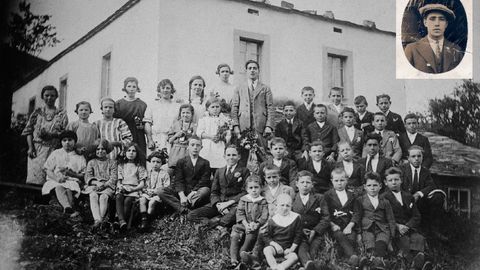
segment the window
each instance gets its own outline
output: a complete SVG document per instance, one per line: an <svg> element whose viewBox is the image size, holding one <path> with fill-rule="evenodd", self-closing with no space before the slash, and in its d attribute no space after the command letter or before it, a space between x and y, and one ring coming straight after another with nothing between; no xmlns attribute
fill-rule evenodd
<svg viewBox="0 0 480 270"><path fill-rule="evenodd" d="M28 108L28 116L30 116L33 112L35 110L36 102L36 98L35 96L31 98L30 97Z"/></svg>
<svg viewBox="0 0 480 270"><path fill-rule="evenodd" d="M237 30L234 30L234 59L233 68L236 74L234 83L239 84L245 81L246 79L245 63L249 60L254 60L258 62L260 66L260 79L265 83L269 83L269 37L265 35L254 33Z"/></svg>
<svg viewBox="0 0 480 270"><path fill-rule="evenodd" d="M343 89L344 87L344 75L345 57L331 54L329 54L328 57L328 71L329 73L328 80L329 85L328 89L330 89L334 87Z"/></svg>
<svg viewBox="0 0 480 270"><path fill-rule="evenodd" d="M353 54L349 51L339 50L334 48L324 47L323 52L323 85L326 90L326 94L324 94L322 98L325 100L328 100L328 95L329 89L336 88L342 89L344 97L343 103L352 103L354 98L353 87L353 63L352 58Z"/></svg>
<svg viewBox="0 0 480 270"><path fill-rule="evenodd" d="M450 204L463 215L467 216L466 217L470 218L471 201L470 190L471 189L465 188L448 188L448 199Z"/></svg>
<svg viewBox="0 0 480 270"><path fill-rule="evenodd" d="M66 104L67 98L67 90L68 86L67 81L67 75L65 75L60 78L59 95L59 107L63 109L66 109L67 102Z"/></svg>
<svg viewBox="0 0 480 270"><path fill-rule="evenodd" d="M110 91L111 71L111 53L108 53L102 57L102 64L101 85L101 98L105 97L110 96Z"/></svg>

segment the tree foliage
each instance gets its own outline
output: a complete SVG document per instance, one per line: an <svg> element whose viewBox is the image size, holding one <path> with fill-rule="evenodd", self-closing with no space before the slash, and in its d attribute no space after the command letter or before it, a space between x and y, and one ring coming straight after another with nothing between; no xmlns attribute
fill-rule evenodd
<svg viewBox="0 0 480 270"><path fill-rule="evenodd" d="M30 8L30 4L22 0L19 4L19 13L11 13L11 17L8 23L9 42L10 46L24 52L26 52L37 56L45 47L52 47L61 41L56 36L55 27L50 24L49 21L51 17L50 15L36 15L31 12Z"/></svg>
<svg viewBox="0 0 480 270"><path fill-rule="evenodd" d="M480 83L475 83L471 80L464 80L462 84L456 87L452 95L434 99L429 101L429 109L431 116L431 127L432 131L451 138L468 145L480 148Z"/></svg>

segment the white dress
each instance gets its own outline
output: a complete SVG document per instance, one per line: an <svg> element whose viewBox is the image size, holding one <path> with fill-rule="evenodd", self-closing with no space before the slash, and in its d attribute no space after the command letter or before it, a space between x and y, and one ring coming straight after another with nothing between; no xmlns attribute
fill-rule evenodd
<svg viewBox="0 0 480 270"><path fill-rule="evenodd" d="M226 166L226 162L223 157L224 154L225 144L223 141L219 141L216 143L209 139L202 139L202 145L203 147L200 152L200 156L210 161L210 168L220 168ZM201 137L202 133L211 136L216 135L220 126L224 125L227 121L227 118L222 115L216 117L208 116L204 116L199 120L197 128L197 136Z"/></svg>
<svg viewBox="0 0 480 270"><path fill-rule="evenodd" d="M174 120L178 118L180 104L176 102L172 101L169 102L162 99L157 99L153 102L148 104L143 121L152 124L152 138L155 143L156 150L160 150L164 148L170 149L170 144L167 143L168 137L168 132L170 127Z"/></svg>

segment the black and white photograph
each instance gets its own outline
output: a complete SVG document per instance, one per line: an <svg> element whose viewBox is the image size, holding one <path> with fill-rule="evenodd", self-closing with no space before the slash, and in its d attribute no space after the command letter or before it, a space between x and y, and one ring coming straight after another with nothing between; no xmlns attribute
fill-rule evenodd
<svg viewBox="0 0 480 270"><path fill-rule="evenodd" d="M478 49L480 42L480 1L471 0L116 0L6 0L1 2L1 59L4 66L0 85L6 96L1 99L0 200L0 269L83 269L328 270L480 270L480 56Z"/></svg>

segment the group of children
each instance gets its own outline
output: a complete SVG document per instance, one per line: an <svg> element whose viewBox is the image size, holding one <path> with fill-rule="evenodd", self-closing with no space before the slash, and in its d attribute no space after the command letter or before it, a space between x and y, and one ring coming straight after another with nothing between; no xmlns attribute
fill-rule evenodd
<svg viewBox="0 0 480 270"><path fill-rule="evenodd" d="M158 99L152 107L134 96L139 91L137 79L130 77L124 81L125 98L116 102L109 98L103 98L100 105L103 118L93 123L88 121L92 108L88 102L79 102L76 107L79 120L71 123L60 135L62 147L51 154L44 166L47 173L47 181L43 187L43 195L54 190L57 198L66 213L75 216L74 199L82 193L88 194L95 230L105 224L109 201L115 201L119 229L126 230L132 208L138 200L142 220L139 228L146 229L159 203L164 203L193 221L231 236L230 254L232 267L245 270L249 263L255 267L263 255L272 269L287 269L299 260L305 269L319 269L324 262L316 260L318 252L323 248L323 236L328 233L336 239L349 264L356 267L367 262L360 255L356 243L360 239L371 258L369 262L378 269L386 267L383 260L391 243L414 269L421 269L424 261L424 238L419 234L420 212L416 204L430 199L435 186L427 170L432 160L428 139L417 133L418 118L411 113L405 117L405 127L400 116L389 111L391 101L388 95L379 95L376 102L381 112L371 113L366 110L368 104L364 96L359 96L354 99L356 111L342 104L343 95L341 89L332 88L329 94L332 105L314 104L314 88L304 87L301 93L304 102L297 108L293 102L286 102L283 107L284 118L276 125L275 136L269 143L271 158L259 165L259 174L253 174L239 164L241 150L231 143L231 125L225 103L218 95L204 100L205 81L198 75L189 81L190 91L189 103L180 105L173 101L174 86L167 78L158 84ZM147 170L145 159L147 148L153 150L148 157L149 165ZM167 119L175 108L179 114L173 119ZM424 212L429 210L431 201L423 202ZM277 264L279 256L285 259Z"/></svg>

